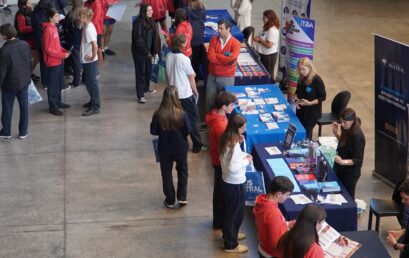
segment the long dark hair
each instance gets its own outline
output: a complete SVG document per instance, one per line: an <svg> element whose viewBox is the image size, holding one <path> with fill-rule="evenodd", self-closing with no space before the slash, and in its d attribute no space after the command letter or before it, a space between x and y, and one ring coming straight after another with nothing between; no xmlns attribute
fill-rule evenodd
<svg viewBox="0 0 409 258"><path fill-rule="evenodd" d="M303 209L299 215L297 220L293 228L289 231L284 234L279 241L278 245L278 249L283 251L283 258L288 258L292 257L297 258L303 257L308 251L313 243L318 243L318 235L316 227L319 222L325 220L326 216L326 211L321 207L309 204Z"/></svg>
<svg viewBox="0 0 409 258"><path fill-rule="evenodd" d="M176 131L181 128L184 124L183 115L184 115L182 107L178 97L177 88L174 86L168 86L164 91L161 103L158 109L154 112L154 116L156 116L160 124L162 129L166 131Z"/></svg>
<svg viewBox="0 0 409 258"><path fill-rule="evenodd" d="M243 127L246 123L247 122L245 118L241 115L237 114L235 115L229 119L227 126L224 133L222 134L220 138L219 149L219 153L225 155L227 154L228 160L230 160L233 154L234 146L239 142L240 138L239 128ZM226 153L227 149L228 148L229 148L228 153Z"/></svg>
<svg viewBox="0 0 409 258"><path fill-rule="evenodd" d="M361 120L360 118L356 116L356 112L351 108L347 107L342 113L340 117L340 119L344 120L345 121L353 121L353 122L350 128L346 130L341 127L341 134L339 144L340 142L340 146L345 146L347 143L351 135L353 135L361 126Z"/></svg>
<svg viewBox="0 0 409 258"><path fill-rule="evenodd" d="M152 19L147 16L147 11L148 7L153 7L149 4L141 4L140 7L140 11L138 16L138 20L142 20L140 21L143 22L144 27L147 28L152 28L154 27L154 23L153 23Z"/></svg>
<svg viewBox="0 0 409 258"><path fill-rule="evenodd" d="M186 10L183 8L178 8L177 10L176 8L175 15L175 27L177 27L180 23L188 20L188 16Z"/></svg>
<svg viewBox="0 0 409 258"><path fill-rule="evenodd" d="M263 26L263 30L266 31L272 27L275 26L278 30L280 25L279 19L275 12L273 10L269 9L263 12L263 17L265 17L269 20Z"/></svg>

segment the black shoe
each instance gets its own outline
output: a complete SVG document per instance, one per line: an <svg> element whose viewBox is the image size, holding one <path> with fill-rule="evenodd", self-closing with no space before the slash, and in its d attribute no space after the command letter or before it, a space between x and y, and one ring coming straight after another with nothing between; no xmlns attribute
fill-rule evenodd
<svg viewBox="0 0 409 258"><path fill-rule="evenodd" d="M83 107L89 109L91 106L92 105L91 102L87 102L87 103L83 105Z"/></svg>
<svg viewBox="0 0 409 258"><path fill-rule="evenodd" d="M63 90L67 90L71 88L71 84L66 84L68 85L63 85L65 86L61 89Z"/></svg>
<svg viewBox="0 0 409 258"><path fill-rule="evenodd" d="M104 50L104 53L107 55L111 55L109 56L117 55L115 54L117 53L112 50L108 48Z"/></svg>
<svg viewBox="0 0 409 258"><path fill-rule="evenodd" d="M41 77L38 76L34 74L31 75L32 80L37 82L38 81L39 81Z"/></svg>
<svg viewBox="0 0 409 258"><path fill-rule="evenodd" d="M89 116L100 113L100 110L99 109L95 110L90 108L91 109L89 109L81 114L83 115L81 116Z"/></svg>
<svg viewBox="0 0 409 258"><path fill-rule="evenodd" d="M201 123L199 126L199 131L204 131L208 129L207 124L205 123Z"/></svg>
<svg viewBox="0 0 409 258"><path fill-rule="evenodd" d="M64 103L60 103L62 104L58 105L58 108L67 109L65 108L70 108L70 105Z"/></svg>
<svg viewBox="0 0 409 258"><path fill-rule="evenodd" d="M50 113L56 116L63 116L63 112L61 112L61 111L57 109L52 109L54 110L49 110L49 114Z"/></svg>
<svg viewBox="0 0 409 258"><path fill-rule="evenodd" d="M192 150L193 153L198 153L202 151L204 152L208 150L208 146L204 144L203 144L199 147L194 147Z"/></svg>
<svg viewBox="0 0 409 258"><path fill-rule="evenodd" d="M7 6L5 8L4 6L1 10L0 8L0 11L6 14L11 14L12 13L11 9Z"/></svg>

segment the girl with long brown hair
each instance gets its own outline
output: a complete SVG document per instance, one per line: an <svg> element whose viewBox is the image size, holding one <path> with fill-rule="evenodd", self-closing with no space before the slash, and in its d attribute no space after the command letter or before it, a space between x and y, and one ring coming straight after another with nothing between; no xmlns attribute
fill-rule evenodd
<svg viewBox="0 0 409 258"><path fill-rule="evenodd" d="M339 129L338 130L339 125L337 123L333 123L333 134L338 138L339 142L337 148L337 154L334 160L334 170L346 189L353 199L355 199L355 193L356 185L361 174L361 167L363 162L365 145L366 143L365 137L361 129L361 120L356 115L355 111L351 108L346 108L344 112L341 115L340 119L341 129L341 134L338 133Z"/></svg>
<svg viewBox="0 0 409 258"><path fill-rule="evenodd" d="M162 100L160 106L154 113L150 127L151 134L159 136L158 147L160 166L162 176L163 190L165 197L164 205L168 208L175 208L175 192L172 175L173 163L176 162L176 166L178 181L176 196L179 205L187 205L187 193L188 171L187 157L189 145L187 139L191 129L189 120L187 116L183 111L182 107L179 100L177 90L175 86L168 86L164 91Z"/></svg>

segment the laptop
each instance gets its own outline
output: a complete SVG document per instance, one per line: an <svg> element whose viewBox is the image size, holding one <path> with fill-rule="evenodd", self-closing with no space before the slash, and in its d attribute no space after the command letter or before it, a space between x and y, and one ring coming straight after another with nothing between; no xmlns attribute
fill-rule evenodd
<svg viewBox="0 0 409 258"><path fill-rule="evenodd" d="M284 151L288 151L291 147L293 143L295 137L296 131L297 129L295 125L291 123L289 123L286 133L284 137L283 144L283 149Z"/></svg>

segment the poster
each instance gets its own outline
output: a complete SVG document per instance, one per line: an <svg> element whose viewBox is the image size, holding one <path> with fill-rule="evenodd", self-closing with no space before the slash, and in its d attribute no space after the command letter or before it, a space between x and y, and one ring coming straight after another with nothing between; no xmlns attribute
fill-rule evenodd
<svg viewBox="0 0 409 258"><path fill-rule="evenodd" d="M409 46L396 41L375 35L375 169L374 173L380 176L390 182L396 184L405 177L408 167L408 138L409 102Z"/></svg>
<svg viewBox="0 0 409 258"><path fill-rule="evenodd" d="M300 58L307 57L313 61L314 41L315 21L307 18L302 18L295 16L291 21L287 28L286 42L287 50L287 78L288 92L289 96L294 95L297 87L298 78L297 69L297 64Z"/></svg>
<svg viewBox="0 0 409 258"><path fill-rule="evenodd" d="M281 29L280 30L280 46L279 65L278 74L282 81L287 77L287 59L286 50L287 48L285 39L287 34L287 28L291 21L294 16L299 16L303 18L310 18L311 0L282 0L281 18L280 25Z"/></svg>

